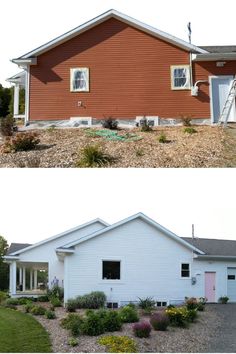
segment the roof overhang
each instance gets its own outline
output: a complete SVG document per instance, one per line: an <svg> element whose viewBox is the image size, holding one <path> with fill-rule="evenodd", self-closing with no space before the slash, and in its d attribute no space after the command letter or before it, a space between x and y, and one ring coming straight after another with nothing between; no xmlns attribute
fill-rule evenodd
<svg viewBox="0 0 236 354"><path fill-rule="evenodd" d="M25 78L26 74L25 71L21 71L23 72L18 73L15 75L11 77L6 79L7 82L13 83L17 83L23 85L25 84Z"/></svg>
<svg viewBox="0 0 236 354"><path fill-rule="evenodd" d="M195 255L195 257L194 258L199 260L216 261L232 261L236 262L236 256L231 256L215 255Z"/></svg>
<svg viewBox="0 0 236 354"><path fill-rule="evenodd" d="M192 56L192 60L197 62L206 61L223 61L236 60L236 53L205 53L203 54L193 54Z"/></svg>
<svg viewBox="0 0 236 354"><path fill-rule="evenodd" d="M20 66L35 65L37 65L37 58L35 57L29 58L31 57L27 58L25 58L21 57L23 58L12 59L11 61L16 64Z"/></svg>
<svg viewBox="0 0 236 354"><path fill-rule="evenodd" d="M10 256L5 256L3 257L4 261L4 262L9 263L9 262L19 260L19 256L12 256L8 255Z"/></svg>
<svg viewBox="0 0 236 354"><path fill-rule="evenodd" d="M114 18L127 24L140 30L153 36L161 39L185 50L191 52L204 53L208 53L208 51L187 42L169 34L165 32L159 30L142 22L135 19L113 9L112 9L81 25L75 28L37 48L12 61L19 65L26 64L30 65L37 64L33 61L34 57L42 54L50 50L59 45L60 45L82 33L85 32L111 18ZM29 62L25 61L29 58Z"/></svg>

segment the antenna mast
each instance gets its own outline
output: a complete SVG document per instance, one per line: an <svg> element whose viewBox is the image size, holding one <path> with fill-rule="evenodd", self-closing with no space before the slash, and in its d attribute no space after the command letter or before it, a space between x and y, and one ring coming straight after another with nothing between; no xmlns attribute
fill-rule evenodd
<svg viewBox="0 0 236 354"><path fill-rule="evenodd" d="M188 37L189 35L189 42L191 45L191 32L192 34L191 26L191 22L189 22L187 26L189 32Z"/></svg>

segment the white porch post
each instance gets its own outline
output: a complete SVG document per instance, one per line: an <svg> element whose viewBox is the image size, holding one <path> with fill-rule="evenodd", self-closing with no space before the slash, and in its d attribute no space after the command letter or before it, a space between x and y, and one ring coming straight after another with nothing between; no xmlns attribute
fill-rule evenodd
<svg viewBox="0 0 236 354"><path fill-rule="evenodd" d="M27 65L25 69L26 76L25 77L25 125L28 125L29 121L29 104L30 86L30 65Z"/></svg>
<svg viewBox="0 0 236 354"><path fill-rule="evenodd" d="M34 290L38 289L37 288L37 270L34 270Z"/></svg>
<svg viewBox="0 0 236 354"><path fill-rule="evenodd" d="M34 270L30 269L30 290L34 289L33 288L33 271Z"/></svg>
<svg viewBox="0 0 236 354"><path fill-rule="evenodd" d="M20 87L19 83L15 83L14 88L14 106L13 110L14 116L19 115L19 95Z"/></svg>
<svg viewBox="0 0 236 354"><path fill-rule="evenodd" d="M22 289L24 293L26 289L26 269L27 268L23 267L23 281L22 284L23 286Z"/></svg>
<svg viewBox="0 0 236 354"><path fill-rule="evenodd" d="M16 274L17 276L16 271L17 267L16 266L16 261L12 261L10 265L10 282L9 286L10 288L10 292L11 296L16 294L16 280L17 282Z"/></svg>
<svg viewBox="0 0 236 354"><path fill-rule="evenodd" d="M22 267L20 267L19 270L19 284L22 285Z"/></svg>

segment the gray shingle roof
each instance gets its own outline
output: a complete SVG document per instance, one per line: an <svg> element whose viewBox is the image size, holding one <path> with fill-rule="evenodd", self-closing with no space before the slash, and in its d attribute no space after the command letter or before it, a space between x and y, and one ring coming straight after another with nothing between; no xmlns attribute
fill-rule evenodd
<svg viewBox="0 0 236 354"><path fill-rule="evenodd" d="M234 45L230 45L232 46L201 46L199 47L205 50L210 52L211 53L232 53L236 52L236 46Z"/></svg>
<svg viewBox="0 0 236 354"><path fill-rule="evenodd" d="M209 239L203 238L193 238L183 237L181 238L197 248L198 248L204 252L209 255L220 256L236 256L236 241L232 240Z"/></svg>
<svg viewBox="0 0 236 354"><path fill-rule="evenodd" d="M10 255L10 254L18 251L29 246L31 246L31 244L25 243L11 243L11 244L8 250L6 255Z"/></svg>

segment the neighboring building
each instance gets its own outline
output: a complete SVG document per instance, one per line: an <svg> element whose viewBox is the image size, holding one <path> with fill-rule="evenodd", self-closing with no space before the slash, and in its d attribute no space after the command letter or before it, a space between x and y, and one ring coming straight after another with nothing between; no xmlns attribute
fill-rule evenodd
<svg viewBox="0 0 236 354"><path fill-rule="evenodd" d="M95 291L104 291L108 302L120 306L129 302L137 302L139 297L153 297L158 304L178 303L184 300L185 296L207 297L209 302L217 302L220 296L227 295L231 302L236 300L236 241L207 239L185 238L179 237L143 214L139 213L112 225L97 219L33 245L25 246L21 249L12 245L5 259L10 265L10 293L12 297L39 295L41 292L37 281L38 271L48 271L48 284L50 288L56 279L58 284L64 287L65 301L76 296Z"/></svg>
<svg viewBox="0 0 236 354"><path fill-rule="evenodd" d="M199 47L188 43L171 35L154 28L115 10L111 10L101 15L12 61L24 70L26 97L25 122L69 120L80 122L90 125L100 119L111 116L121 120L130 120L134 122L144 116L150 117L154 124L165 124L169 118L172 123L182 115L192 115L196 122L217 123L231 85L232 81L236 74L236 46ZM16 85L15 104L15 114L17 117L17 98L19 82L15 82L17 75L7 80ZM236 122L235 103L230 114L229 121Z"/></svg>

